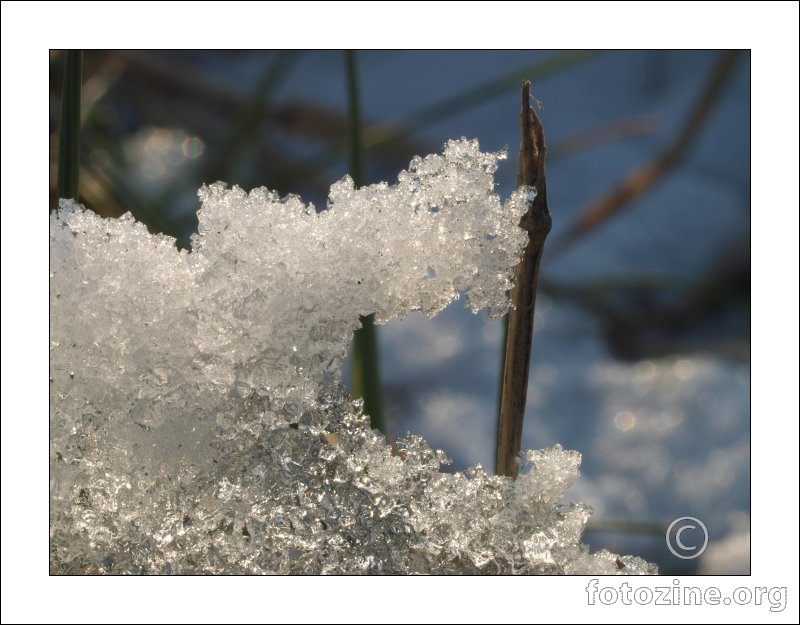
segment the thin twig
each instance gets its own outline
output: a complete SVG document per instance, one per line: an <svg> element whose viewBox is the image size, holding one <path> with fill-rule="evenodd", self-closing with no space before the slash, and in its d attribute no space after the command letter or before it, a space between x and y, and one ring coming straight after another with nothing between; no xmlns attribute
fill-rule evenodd
<svg viewBox="0 0 800 625"><path fill-rule="evenodd" d="M614 121L596 126L587 130L579 131L557 141L549 147L548 151L551 162L555 159L563 158L582 151L594 148L600 145L629 138L653 134L657 128L657 118L653 115L641 115Z"/></svg>
<svg viewBox="0 0 800 625"><path fill-rule="evenodd" d="M513 295L514 306L509 315L497 443L496 474L515 477L518 473L518 456L521 449L522 430L526 401L536 293L540 263L545 240L551 228L552 221L547 202L545 168L546 147L543 127L530 102L530 81L524 81L522 85L521 140L518 170L518 186L530 186L536 188L536 193L520 223L520 227L528 231L529 238L522 260L515 269L515 283Z"/></svg>
<svg viewBox="0 0 800 625"><path fill-rule="evenodd" d="M551 256L560 254L572 243L624 208L647 191L677 164L686 153L716 104L742 53L741 51L734 50L721 53L712 71L708 82L680 131L673 141L649 163L633 172L616 188L592 203L582 211L580 218L555 242L550 251Z"/></svg>

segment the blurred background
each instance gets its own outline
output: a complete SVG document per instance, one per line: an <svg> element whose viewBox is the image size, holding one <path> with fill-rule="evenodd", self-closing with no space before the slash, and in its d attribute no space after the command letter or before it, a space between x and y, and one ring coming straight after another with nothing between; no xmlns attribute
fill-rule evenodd
<svg viewBox="0 0 800 625"><path fill-rule="evenodd" d="M510 149L497 177L501 198L515 188L521 80L530 78L548 139L548 197L554 225L543 254L523 448L540 448L560 443L583 454L582 476L570 495L596 509L585 540L592 547L645 556L667 573L749 573L750 564L750 52L686 51L557 52L515 51L359 51L354 55L359 87L365 182L392 181L413 157L439 151L448 138L478 138L484 151ZM129 211L152 230L171 234L185 248L197 226L197 188L220 179L247 189L263 186L325 206L328 186L348 172L348 92L345 53L337 51L232 52L84 52L80 198L87 207L110 219ZM416 313L378 329L381 387L389 435L420 434L452 457L454 471L479 463L493 469L503 323L454 304L431 321ZM709 529L709 548L696 560L680 560L668 551L663 534L671 520L684 516L698 517ZM50 55L51 211L57 204L56 177L63 52Z"/></svg>

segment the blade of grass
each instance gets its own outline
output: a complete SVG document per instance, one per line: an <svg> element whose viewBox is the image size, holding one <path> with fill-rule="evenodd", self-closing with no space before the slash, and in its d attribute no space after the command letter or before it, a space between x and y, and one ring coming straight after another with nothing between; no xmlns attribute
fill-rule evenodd
<svg viewBox="0 0 800 625"><path fill-rule="evenodd" d="M361 318L362 327L354 333L352 368L352 387L353 397L363 397L365 414L370 415L371 427L387 433L382 407L380 384L377 334L374 324L374 314ZM348 141L350 172L356 187L361 187L364 183L362 131L356 58L354 51L345 51L348 97L349 123Z"/></svg>
<svg viewBox="0 0 800 625"><path fill-rule="evenodd" d="M245 146L258 136L256 131L263 118L263 112L276 88L288 74L293 63L299 58L299 54L291 51L278 53L267 65L244 106L233 117L225 135L213 151L214 156L210 155L203 159L199 159L193 168L188 168L184 175L176 177L175 181L161 193L155 203L161 210L166 211L184 191L188 183L210 183L220 179L227 179L237 155L242 153Z"/></svg>
<svg viewBox="0 0 800 625"><path fill-rule="evenodd" d="M231 165L248 146L259 141L258 126L268 117L266 113L272 96L302 52L290 51L268 56L263 70L250 92L245 96L234 94L187 63L181 63L172 56L155 53L113 53L107 62L122 69L123 80L135 82L144 78L161 86L164 91L176 91L183 96L212 108L225 118L219 125L225 129L206 156L185 167L154 197L127 183L130 168L118 137L113 135L101 120L90 117L89 124L96 135L95 139L111 158L113 166L106 169L98 179L108 178L106 187L113 196L153 232L160 232L176 238L180 248L190 248L189 234L196 229L196 217L188 219L171 215L171 210L188 189L220 179L228 179L231 172ZM187 109L187 117L193 110Z"/></svg>
<svg viewBox="0 0 800 625"><path fill-rule="evenodd" d="M81 118L81 95L83 54L81 50L67 50L64 59L64 78L62 95L58 163L58 181L57 185L59 198L69 198L79 201L79 187L80 153L79 146Z"/></svg>
<svg viewBox="0 0 800 625"><path fill-rule="evenodd" d="M580 50L559 52L541 61L511 71L506 74L441 100L393 123L394 131L382 132L374 126L366 129L368 139L365 143L365 148L369 149L393 140L403 134L410 133L452 116L456 111L462 113L472 108L504 94L511 88L517 87L523 79L537 80L582 62L596 55L597 51Z"/></svg>
<svg viewBox="0 0 800 625"><path fill-rule="evenodd" d="M235 160L237 154L241 153L242 147L257 138L257 129L262 120L264 110L271 96L279 85L288 74L295 61L299 59L299 54L291 51L283 51L278 53L265 69L254 89L246 106L240 111L221 146L215 153L215 157L207 171L209 180L225 176L228 171L229 164Z"/></svg>
<svg viewBox="0 0 800 625"><path fill-rule="evenodd" d="M362 133L362 147L365 152L392 142L439 121L478 106L500 96L510 88L517 86L523 78L528 77L532 80L539 80L549 75L576 65L597 55L599 51L568 51L555 54L545 59L511 71L506 74L442 99L412 114L390 122L382 122L365 127ZM323 150L298 164L297 176L302 177L303 172L314 171L330 166L336 162L342 150L342 146L334 146Z"/></svg>
<svg viewBox="0 0 800 625"><path fill-rule="evenodd" d="M630 534L657 535L663 537L667 530L667 524L654 521L634 521L623 519L590 519L587 524L585 532L600 532Z"/></svg>

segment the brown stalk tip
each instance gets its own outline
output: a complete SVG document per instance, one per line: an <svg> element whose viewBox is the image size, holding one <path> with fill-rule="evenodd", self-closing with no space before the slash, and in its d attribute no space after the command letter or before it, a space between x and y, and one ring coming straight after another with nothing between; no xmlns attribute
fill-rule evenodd
<svg viewBox="0 0 800 625"><path fill-rule="evenodd" d="M545 239L551 228L552 221L547 203L545 169L546 146L543 127L530 102L531 81L523 81L521 93L522 105L520 122L521 140L518 169L518 186L533 186L537 191L519 225L528 231L528 241L521 261L515 269L515 281L512 299L514 307L509 313L501 399L500 417L498 426L496 471L497 475L517 476L528 381L532 339L533 319L539 267Z"/></svg>

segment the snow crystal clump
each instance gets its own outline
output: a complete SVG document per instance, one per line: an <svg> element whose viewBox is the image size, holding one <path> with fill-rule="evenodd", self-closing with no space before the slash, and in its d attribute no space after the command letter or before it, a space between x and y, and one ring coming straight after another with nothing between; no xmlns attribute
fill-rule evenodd
<svg viewBox="0 0 800 625"><path fill-rule="evenodd" d="M295 197L281 198L263 188L248 193L219 183L200 189L199 229L191 253L177 250L171 238L151 235L130 217L106 221L68 201L50 220L51 388L51 571L57 573L579 573L654 572L646 562L602 552L590 556L579 540L590 511L585 505L560 506L563 491L578 477L579 454L558 448L526 453L527 468L517 481L487 475L480 467L456 475L439 472L449 458L413 435L400 440L394 453L341 385L341 364L360 315L375 313L380 324L418 309L432 316L462 294L473 311L487 307L494 316L506 312L513 270L527 238L518 225L530 189L521 189L502 205L494 189L494 173L503 153L481 154L476 141L449 141L443 154L414 159L395 185L380 184L356 190L348 177L331 187L328 210L318 212Z"/></svg>

